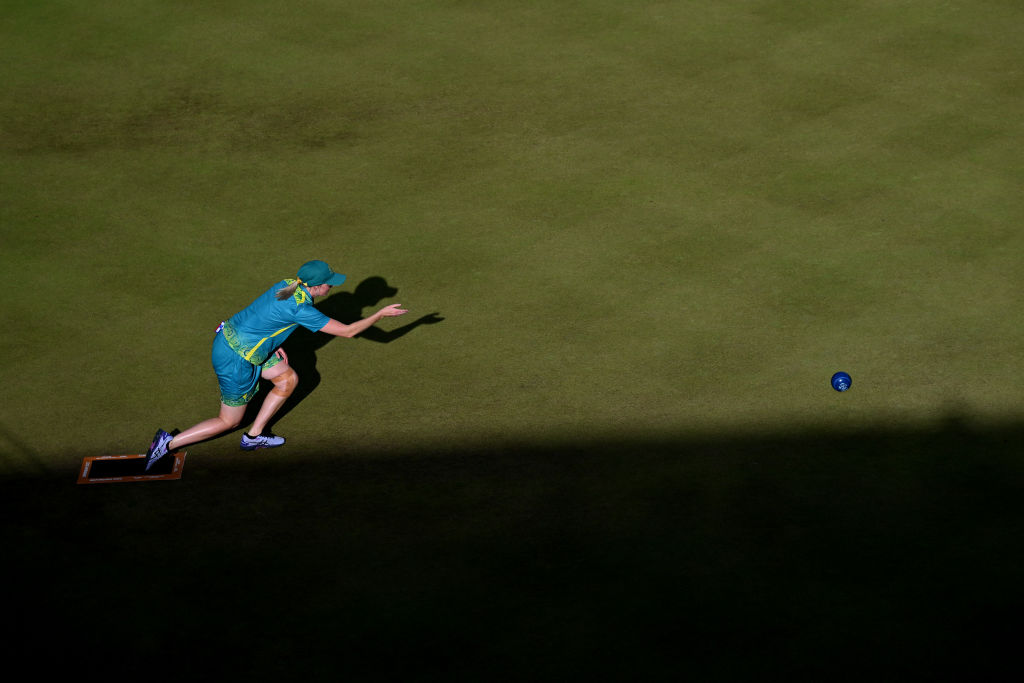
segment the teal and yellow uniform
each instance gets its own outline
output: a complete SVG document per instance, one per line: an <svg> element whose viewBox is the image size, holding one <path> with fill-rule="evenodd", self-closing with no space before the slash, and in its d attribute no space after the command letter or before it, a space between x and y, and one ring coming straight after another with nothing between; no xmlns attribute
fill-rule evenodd
<svg viewBox="0 0 1024 683"><path fill-rule="evenodd" d="M257 394L260 375L263 369L275 366L279 360L275 352L299 324L313 332L320 331L331 319L313 306L313 297L303 285L298 286L292 296L283 300L276 299L276 292L294 283L295 279L285 279L272 287L247 307L223 323L218 330L213 344L212 361L220 386L222 403L229 406L244 406Z"/></svg>

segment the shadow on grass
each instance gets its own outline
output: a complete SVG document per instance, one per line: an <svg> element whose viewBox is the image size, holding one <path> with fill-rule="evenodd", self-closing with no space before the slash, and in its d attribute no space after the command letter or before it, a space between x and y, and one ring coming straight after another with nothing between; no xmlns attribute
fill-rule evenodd
<svg viewBox="0 0 1024 683"><path fill-rule="evenodd" d="M787 677L814 680L1007 680L1021 673L1012 625L1024 607L1021 581L1024 472L1021 424L980 430L955 419L927 431L871 430L793 435L710 436L655 440L631 438L595 443L525 443L411 452L383 458L371 453L266 455L190 463L181 482L78 487L68 480L26 479L0 483L7 568L19 570L8 597L16 652L33 658L58 651L71 662L102 661L106 677L204 678L330 680L770 680Z"/></svg>

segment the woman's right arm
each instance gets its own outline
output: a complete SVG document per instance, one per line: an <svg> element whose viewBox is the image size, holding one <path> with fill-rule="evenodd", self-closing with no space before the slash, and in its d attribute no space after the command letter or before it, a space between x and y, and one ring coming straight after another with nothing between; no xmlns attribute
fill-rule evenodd
<svg viewBox="0 0 1024 683"><path fill-rule="evenodd" d="M394 304L381 309L368 317L351 324L345 324L331 318L328 323L318 331L335 336L350 338L355 336L369 328L385 317L395 317L407 313L407 310L400 308L401 304Z"/></svg>

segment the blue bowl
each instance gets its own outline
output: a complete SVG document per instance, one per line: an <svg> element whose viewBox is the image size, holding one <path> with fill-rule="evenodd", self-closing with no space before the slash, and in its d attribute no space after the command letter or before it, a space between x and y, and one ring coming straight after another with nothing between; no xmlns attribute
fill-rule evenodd
<svg viewBox="0 0 1024 683"><path fill-rule="evenodd" d="M847 372L836 372L831 379L831 384L834 389L839 392L843 392L849 389L852 384L852 378Z"/></svg>

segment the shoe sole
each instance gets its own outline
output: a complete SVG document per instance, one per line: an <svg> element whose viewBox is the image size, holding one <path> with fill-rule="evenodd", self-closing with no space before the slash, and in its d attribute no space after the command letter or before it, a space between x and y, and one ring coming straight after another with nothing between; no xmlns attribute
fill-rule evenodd
<svg viewBox="0 0 1024 683"><path fill-rule="evenodd" d="M167 453L165 453L158 457L153 458L153 452L160 441L161 434L165 434L164 430L158 430L146 454L147 459L147 463L144 470L147 471Z"/></svg>
<svg viewBox="0 0 1024 683"><path fill-rule="evenodd" d="M272 445L256 445L252 446L240 445L241 450L250 451L263 449L276 448L285 445L283 442L282 444Z"/></svg>

